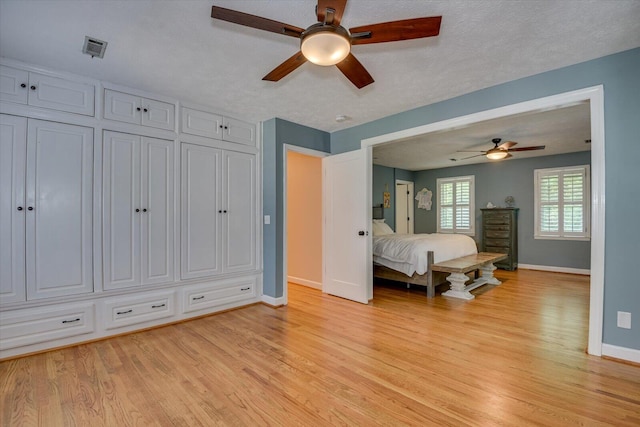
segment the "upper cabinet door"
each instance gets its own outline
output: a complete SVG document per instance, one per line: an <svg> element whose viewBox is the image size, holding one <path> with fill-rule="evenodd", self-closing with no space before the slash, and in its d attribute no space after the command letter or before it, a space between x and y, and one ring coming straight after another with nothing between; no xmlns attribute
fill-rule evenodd
<svg viewBox="0 0 640 427"><path fill-rule="evenodd" d="M224 215L224 240L225 244L224 257L224 272L231 272L253 270L256 266L256 219L255 214L257 207L256 196L256 156L252 154L229 151L225 151L224 156L225 175L224 179L225 201L223 205Z"/></svg>
<svg viewBox="0 0 640 427"><path fill-rule="evenodd" d="M222 273L221 257L222 239L220 232L220 222L224 214L220 196L221 180L221 161L222 151L218 149L183 143L182 146L181 213L181 279L187 279L210 276Z"/></svg>
<svg viewBox="0 0 640 427"><path fill-rule="evenodd" d="M35 73L30 73L28 101L29 105L92 116L94 115L95 89L93 85L85 84L47 76Z"/></svg>
<svg viewBox="0 0 640 427"><path fill-rule="evenodd" d="M140 163L141 137L136 135L104 131L103 179L104 199L103 206L103 231L104 289L114 289L135 286L140 284L140 223L143 208L140 199Z"/></svg>
<svg viewBox="0 0 640 427"><path fill-rule="evenodd" d="M142 138L142 171L141 175L142 201L142 242L141 246L142 254L142 281L145 284L166 283L174 280L173 256L174 250L174 141L151 138Z"/></svg>
<svg viewBox="0 0 640 427"><path fill-rule="evenodd" d="M224 117L223 124L224 134L223 139L227 141L248 145L252 146L256 146L256 128L254 124L230 118Z"/></svg>
<svg viewBox="0 0 640 427"><path fill-rule="evenodd" d="M135 124L140 124L141 118L141 101L139 97L116 91L105 89L104 108L104 118L114 120Z"/></svg>
<svg viewBox="0 0 640 427"><path fill-rule="evenodd" d="M184 107L183 106L181 114L181 132L220 140L222 139L223 131L223 118L219 115L207 112Z"/></svg>
<svg viewBox="0 0 640 427"><path fill-rule="evenodd" d="M0 100L14 102L23 104L27 104L29 91L28 87L29 81L29 72L5 66L0 66Z"/></svg>
<svg viewBox="0 0 640 427"><path fill-rule="evenodd" d="M27 149L26 214L26 275L28 299L35 299L93 292L92 229L93 177L93 129L89 128L37 120L29 120Z"/></svg>
<svg viewBox="0 0 640 427"><path fill-rule="evenodd" d="M147 99L142 99L142 108L143 110L141 118L141 125L170 130L175 130L175 105L170 103L163 102Z"/></svg>
<svg viewBox="0 0 640 427"><path fill-rule="evenodd" d="M5 115L0 115L0 303L20 302L25 300L25 217L26 211L25 198L26 133L27 129L27 118Z"/></svg>

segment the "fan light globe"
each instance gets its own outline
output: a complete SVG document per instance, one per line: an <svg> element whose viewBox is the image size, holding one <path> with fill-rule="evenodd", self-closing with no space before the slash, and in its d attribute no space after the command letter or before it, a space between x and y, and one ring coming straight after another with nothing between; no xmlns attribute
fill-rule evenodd
<svg viewBox="0 0 640 427"><path fill-rule="evenodd" d="M494 148L486 152L486 157L491 160L498 160L503 159L507 156L508 152L506 150L502 150L497 148Z"/></svg>
<svg viewBox="0 0 640 427"><path fill-rule="evenodd" d="M335 65L343 60L349 55L351 45L349 40L338 33L327 31L313 33L306 36L302 39L301 46L301 50L306 59L315 64L323 66Z"/></svg>

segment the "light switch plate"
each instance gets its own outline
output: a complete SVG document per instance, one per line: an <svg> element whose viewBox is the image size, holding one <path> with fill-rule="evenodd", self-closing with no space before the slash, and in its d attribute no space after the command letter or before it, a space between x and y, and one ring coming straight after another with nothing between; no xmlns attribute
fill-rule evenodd
<svg viewBox="0 0 640 427"><path fill-rule="evenodd" d="M264 224L268 225L269 223L270 225L270 215L265 215L264 218Z"/></svg>
<svg viewBox="0 0 640 427"><path fill-rule="evenodd" d="M618 311L617 314L617 326L621 328L630 329L631 329L631 314L630 312L626 312Z"/></svg>

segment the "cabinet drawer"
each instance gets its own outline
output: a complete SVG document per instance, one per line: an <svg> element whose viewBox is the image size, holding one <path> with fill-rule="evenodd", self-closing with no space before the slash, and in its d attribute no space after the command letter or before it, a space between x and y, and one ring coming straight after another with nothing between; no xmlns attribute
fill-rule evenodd
<svg viewBox="0 0 640 427"><path fill-rule="evenodd" d="M509 254L510 253L510 249L509 247L501 246L492 246L486 245L484 248L485 253L486 252L501 253ZM500 261L503 262L507 262L505 259L504 261Z"/></svg>
<svg viewBox="0 0 640 427"><path fill-rule="evenodd" d="M254 277L249 278L239 279L234 281L221 283L210 283L188 287L183 290L183 310L185 313L214 307L221 305L255 297L256 291L256 281Z"/></svg>
<svg viewBox="0 0 640 427"><path fill-rule="evenodd" d="M509 230L491 229L487 227L484 232L485 238L488 239L494 238L503 239L508 239L510 236L510 232Z"/></svg>
<svg viewBox="0 0 640 427"><path fill-rule="evenodd" d="M173 316L175 313L175 296L174 292L164 292L147 295L124 298L111 299L104 302L105 310L105 329L111 329L144 322Z"/></svg>
<svg viewBox="0 0 640 427"><path fill-rule="evenodd" d="M484 243L486 247L506 247L506 248L510 247L510 240L508 239L491 239L487 238Z"/></svg>
<svg viewBox="0 0 640 427"><path fill-rule="evenodd" d="M494 214L492 215L485 215L484 222L484 224L491 225L509 225L510 223L510 215L508 214Z"/></svg>
<svg viewBox="0 0 640 427"><path fill-rule="evenodd" d="M0 316L0 349L3 350L50 341L95 332L95 308L93 304L84 304L64 308L50 309L43 308L21 310L15 313L8 313Z"/></svg>
<svg viewBox="0 0 640 427"><path fill-rule="evenodd" d="M223 120L222 116L207 112L183 107L181 111L181 132L189 134L211 138L220 140L222 137Z"/></svg>

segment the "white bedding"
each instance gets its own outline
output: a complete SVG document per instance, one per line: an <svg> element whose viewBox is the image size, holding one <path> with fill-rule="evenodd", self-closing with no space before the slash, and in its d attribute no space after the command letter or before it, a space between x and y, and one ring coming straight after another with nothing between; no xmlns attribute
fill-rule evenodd
<svg viewBox="0 0 640 427"><path fill-rule="evenodd" d="M373 258L374 262L411 276L415 273L420 274L426 273L428 269L427 252L433 250L435 263L477 253L477 248L474 240L469 236L458 234L435 234L393 234L373 237Z"/></svg>

